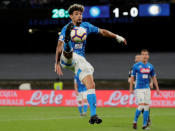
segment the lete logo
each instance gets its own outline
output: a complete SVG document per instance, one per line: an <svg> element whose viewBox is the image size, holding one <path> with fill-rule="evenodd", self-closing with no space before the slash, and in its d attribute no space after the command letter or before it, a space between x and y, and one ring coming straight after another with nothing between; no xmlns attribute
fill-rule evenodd
<svg viewBox="0 0 175 131"><path fill-rule="evenodd" d="M134 104L134 95L133 94L129 95L125 94L127 95L122 95L121 91L114 91L109 98L110 99L106 102L104 102L104 105L116 106L120 104L121 105L125 105L129 104L130 105Z"/></svg>
<svg viewBox="0 0 175 131"><path fill-rule="evenodd" d="M37 91L35 92L34 92L30 100L31 101L27 101L26 104L36 105L43 104L55 104L53 103L57 104L61 104L62 103L63 95L59 94L57 95L56 96L54 91L49 92L51 93L49 94L43 94L42 91Z"/></svg>

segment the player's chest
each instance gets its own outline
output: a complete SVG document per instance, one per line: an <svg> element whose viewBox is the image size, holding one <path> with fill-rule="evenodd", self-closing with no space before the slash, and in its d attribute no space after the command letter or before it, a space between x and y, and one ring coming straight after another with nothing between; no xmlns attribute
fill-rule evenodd
<svg viewBox="0 0 175 131"><path fill-rule="evenodd" d="M140 65L139 67L138 65L137 71L141 78L144 79L148 79L151 71L151 67L147 65Z"/></svg>
<svg viewBox="0 0 175 131"><path fill-rule="evenodd" d="M80 50L85 48L86 43L85 42L82 42L78 43L74 43L72 44L73 48L77 50L77 49Z"/></svg>

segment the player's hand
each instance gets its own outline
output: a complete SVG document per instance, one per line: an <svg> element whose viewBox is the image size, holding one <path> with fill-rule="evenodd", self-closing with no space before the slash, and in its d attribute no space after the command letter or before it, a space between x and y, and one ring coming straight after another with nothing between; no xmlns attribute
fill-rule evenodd
<svg viewBox="0 0 175 131"><path fill-rule="evenodd" d="M160 95L160 90L158 89L157 91L156 89L157 95Z"/></svg>
<svg viewBox="0 0 175 131"><path fill-rule="evenodd" d="M134 90L132 89L131 89L128 91L132 94L134 94Z"/></svg>
<svg viewBox="0 0 175 131"><path fill-rule="evenodd" d="M127 45L127 42L125 38L124 41L124 45Z"/></svg>
<svg viewBox="0 0 175 131"><path fill-rule="evenodd" d="M122 44L127 45L127 43L126 39L121 36L117 35L116 34L116 39L118 43L124 43Z"/></svg>
<svg viewBox="0 0 175 131"><path fill-rule="evenodd" d="M63 75L62 70L60 64L55 64L55 72L60 76L62 76Z"/></svg>

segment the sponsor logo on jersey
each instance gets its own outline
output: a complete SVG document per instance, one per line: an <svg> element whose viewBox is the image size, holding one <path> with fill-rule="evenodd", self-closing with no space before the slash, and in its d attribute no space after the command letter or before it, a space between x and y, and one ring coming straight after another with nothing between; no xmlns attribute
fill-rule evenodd
<svg viewBox="0 0 175 131"><path fill-rule="evenodd" d="M150 69L148 68L141 68L140 71L142 73L150 73Z"/></svg>
<svg viewBox="0 0 175 131"><path fill-rule="evenodd" d="M83 43L78 43L77 45L76 43L74 49L82 49L83 47Z"/></svg>

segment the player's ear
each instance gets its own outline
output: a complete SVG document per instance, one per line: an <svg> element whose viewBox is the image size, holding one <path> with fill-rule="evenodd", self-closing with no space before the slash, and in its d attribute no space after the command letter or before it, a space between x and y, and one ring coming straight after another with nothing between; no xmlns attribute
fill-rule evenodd
<svg viewBox="0 0 175 131"><path fill-rule="evenodd" d="M73 17L73 15L70 15L71 20Z"/></svg>

